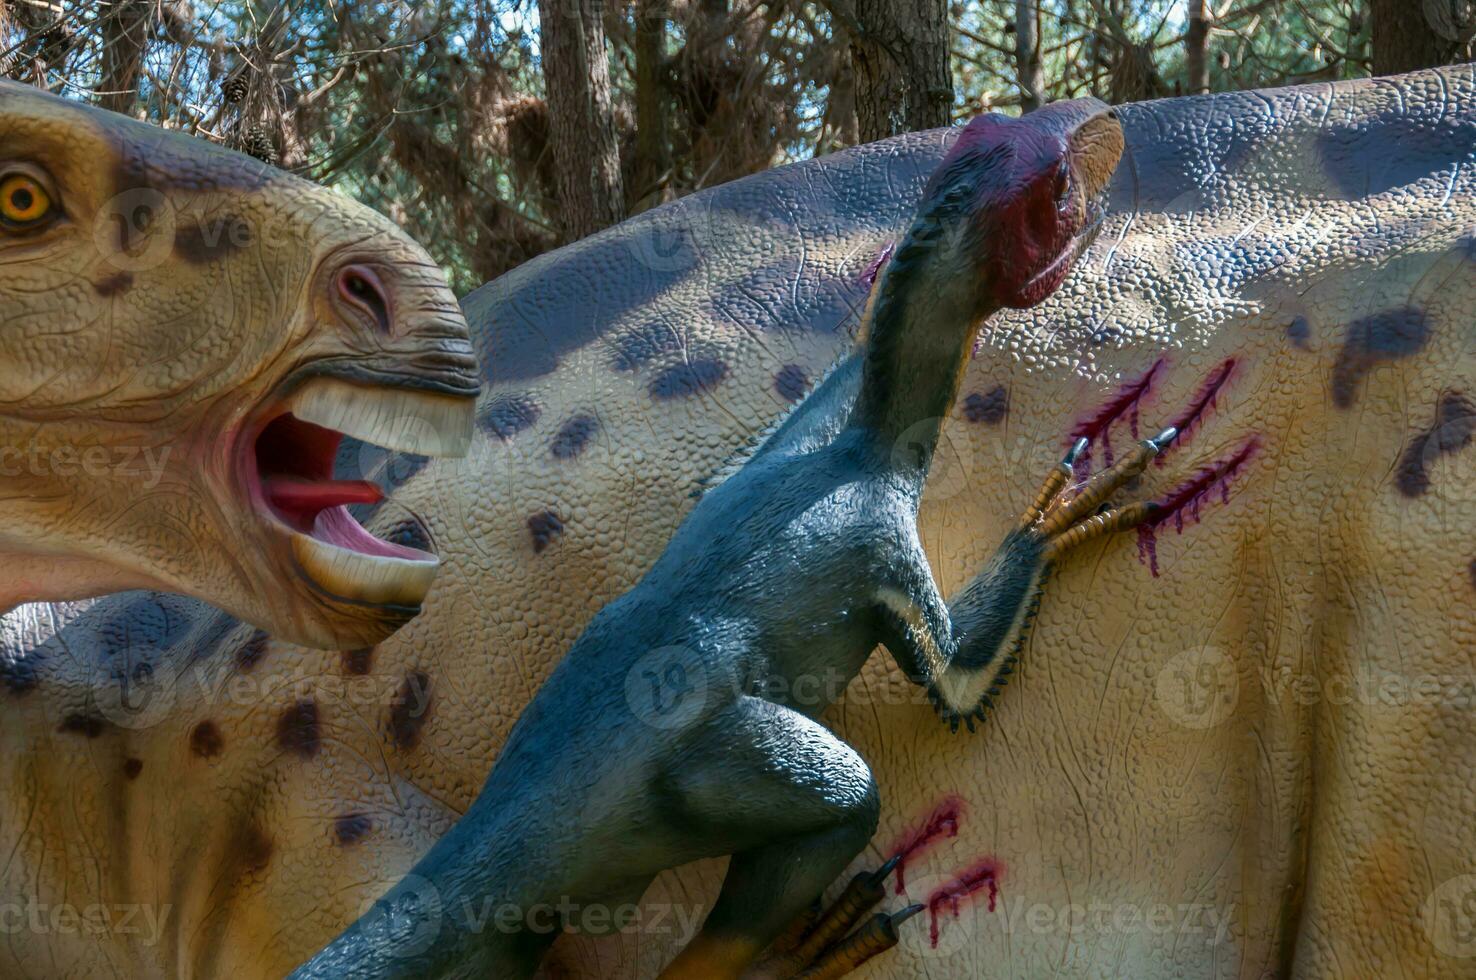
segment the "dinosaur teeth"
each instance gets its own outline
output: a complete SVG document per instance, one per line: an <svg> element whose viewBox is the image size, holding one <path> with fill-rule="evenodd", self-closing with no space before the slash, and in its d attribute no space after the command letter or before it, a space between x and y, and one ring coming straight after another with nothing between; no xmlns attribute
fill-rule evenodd
<svg viewBox="0 0 1476 980"><path fill-rule="evenodd" d="M473 399L402 389L356 385L335 379L320 378L308 382L290 397L286 408L298 419L391 450L438 457L464 457L472 441L475 405Z"/></svg>
<svg viewBox="0 0 1476 980"><path fill-rule="evenodd" d="M293 534L291 540L294 557L308 577L319 586L337 597L363 603L416 607L423 603L441 563L435 556L375 539L360 529L362 537L375 542L377 553L343 547L324 539L342 536L344 520L358 526L342 507L318 514L313 535Z"/></svg>

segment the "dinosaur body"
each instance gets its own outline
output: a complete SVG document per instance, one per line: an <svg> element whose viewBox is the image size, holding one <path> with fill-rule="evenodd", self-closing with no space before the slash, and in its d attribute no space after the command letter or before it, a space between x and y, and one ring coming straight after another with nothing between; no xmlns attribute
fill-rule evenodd
<svg viewBox="0 0 1476 980"><path fill-rule="evenodd" d="M659 872L697 859L733 854L723 890L699 937L667 974L708 980L737 975L826 889L874 833L880 807L866 762L815 722L881 641L951 720L985 716L1040 590L1053 540L1083 519L1130 476L1122 466L1046 515L1072 471L1068 460L1025 522L955 603L944 604L916 536L917 508L942 422L971 351L975 325L1005 305L1031 307L1059 285L1096 228L1088 217L1122 150L1120 130L1103 103L1060 103L1024 121L981 116L963 132L925 191L917 218L880 277L865 327L865 351L830 376L732 475L708 491L641 582L598 614L520 718L477 803L383 904L396 909L427 880L446 902L486 901L517 916L565 900L578 912L618 896L637 900ZM479 975L530 976L555 937L529 929L477 934L453 924L423 949L400 948L356 923L295 977ZM573 823L529 824L524 814L563 810L580 814ZM1151 441L1132 476L1159 450ZM841 934L859 917L846 913Z"/></svg>
<svg viewBox="0 0 1476 980"><path fill-rule="evenodd" d="M25 601L74 599L143 586L194 594L296 641L325 646L381 640L416 613L436 570L435 557L373 540L349 516L343 505L377 497L375 488L326 479L340 430L396 448L451 455L465 448L478 381L463 319L440 273L422 250L385 219L360 205L236 153L13 83L0 83L0 448L0 610Z"/></svg>
<svg viewBox="0 0 1476 980"><path fill-rule="evenodd" d="M982 334L943 432L919 518L919 537L945 594L969 580L1013 523L1037 476L1076 435L1091 435L1093 470L1132 444L1138 418L1182 424L1180 441L1149 474L1175 511L1140 539L1096 544L1053 582L1001 707L973 740L948 734L887 660L872 658L823 720L872 764L884 806L861 868L904 852L906 895L932 911L875 970L886 975L1449 975L1465 968L1458 927L1476 808L1464 786L1476 729L1460 699L1472 635L1472 338L1476 85L1469 67L1386 80L1183 99L1121 108L1128 143L1100 238L1059 293L1029 313L1000 315ZM489 384L479 403L481 434L465 462L427 465L360 452L365 472L399 484L368 526L436 544L446 564L424 614L389 641L334 658L251 636L199 605L137 592L86 605L27 606L6 617L4 902L170 905L158 937L26 931L0 945L4 973L285 974L403 876L471 803L521 710L595 612L652 567L701 485L848 347L876 258L898 237L949 137L921 133L761 175L659 210L526 266L464 300ZM656 879L625 935L562 938L547 962L575 976L648 976L669 960L712 904L722 865L702 861ZM121 662L147 662L169 707L137 724L68 725ZM575 819L569 812L533 812L527 821Z"/></svg>

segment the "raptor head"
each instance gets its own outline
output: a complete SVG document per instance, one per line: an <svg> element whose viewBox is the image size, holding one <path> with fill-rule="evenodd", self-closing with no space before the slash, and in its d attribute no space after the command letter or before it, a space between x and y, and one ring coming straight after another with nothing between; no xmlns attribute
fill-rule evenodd
<svg viewBox="0 0 1476 980"><path fill-rule="evenodd" d="M465 455L479 380L464 318L438 267L420 247L378 214L338 194L209 144L9 83L0 83L0 488L0 607L146 586L194 595L292 641L323 647L377 643L417 613L438 566L433 555L377 539L350 517L347 506L380 498L374 484L333 479L334 458L343 437L427 456Z"/></svg>
<svg viewBox="0 0 1476 980"><path fill-rule="evenodd" d="M1055 103L1017 119L993 113L974 118L960 134L931 179L924 193L923 212L931 206L963 209L968 219L955 226L964 246L958 253L967 257L984 291L979 300L984 306L1026 308L1043 300L1060 285L1096 232L1103 212L1100 200L1124 149L1123 131L1113 112L1098 100L1089 98Z"/></svg>

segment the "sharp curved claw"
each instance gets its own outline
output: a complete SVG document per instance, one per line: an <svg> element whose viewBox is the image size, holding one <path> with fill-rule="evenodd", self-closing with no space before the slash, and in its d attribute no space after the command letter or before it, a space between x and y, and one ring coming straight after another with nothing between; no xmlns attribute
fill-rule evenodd
<svg viewBox="0 0 1476 980"><path fill-rule="evenodd" d="M924 904L918 903L909 906L891 916L891 921L894 926L900 925L925 910L926 906Z"/></svg>
<svg viewBox="0 0 1476 980"><path fill-rule="evenodd" d="M1080 455L1086 450L1089 440L1084 437L1080 437L1067 452L1062 461L1063 465L1068 466L1072 466Z"/></svg>
<svg viewBox="0 0 1476 980"><path fill-rule="evenodd" d="M895 870L901 862L903 856L899 854L892 857L874 872L871 872L870 883L874 885L880 885L886 881Z"/></svg>
<svg viewBox="0 0 1476 980"><path fill-rule="evenodd" d="M1170 426L1151 439L1147 440L1155 453L1162 452L1179 434L1177 427Z"/></svg>

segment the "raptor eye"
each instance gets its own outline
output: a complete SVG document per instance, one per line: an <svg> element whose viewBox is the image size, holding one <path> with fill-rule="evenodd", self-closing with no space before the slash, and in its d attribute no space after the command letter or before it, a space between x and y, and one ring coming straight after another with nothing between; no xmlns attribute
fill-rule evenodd
<svg viewBox="0 0 1476 980"><path fill-rule="evenodd" d="M34 227L52 215L53 203L50 193L37 178L25 173L13 173L0 177L0 223L13 229L25 229Z"/></svg>
<svg viewBox="0 0 1476 980"><path fill-rule="evenodd" d="M1062 207L1066 205L1071 187L1070 175L1068 163L1064 158L1057 168L1054 179L1054 197L1057 205Z"/></svg>

